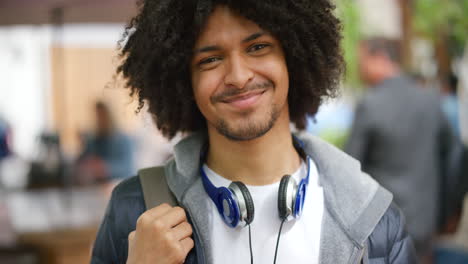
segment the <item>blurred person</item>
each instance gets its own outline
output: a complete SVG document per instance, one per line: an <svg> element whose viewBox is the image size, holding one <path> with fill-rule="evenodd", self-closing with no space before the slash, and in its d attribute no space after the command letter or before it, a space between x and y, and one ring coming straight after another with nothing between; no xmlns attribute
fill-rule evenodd
<svg viewBox="0 0 468 264"><path fill-rule="evenodd" d="M258 1L254 0L220 1L149 1L142 1L139 13L127 28L128 39L122 51L123 61L118 70L127 80L127 85L138 97L141 107L147 103L159 129L168 139L180 132L191 133L175 146L174 157L163 168L144 170L154 173L148 177L134 177L119 184L114 191L94 245L91 263L246 263L275 263L277 258L279 263L380 263L383 259L396 263L414 263L413 245L404 228L405 222L402 213L392 201L392 195L360 169L358 162L329 144L305 132L292 135L290 121L299 129L305 129L307 113L314 116L323 99L336 94L343 67L340 46L340 23L334 16L334 7L330 1ZM173 194L179 207L169 205L169 193L165 196L159 192L164 190ZM163 186L147 185L150 177L161 177ZM152 195L159 196L156 206L147 208L145 204Z"/></svg>
<svg viewBox="0 0 468 264"><path fill-rule="evenodd" d="M0 116L0 187L3 187L4 182L3 175L2 164L6 158L10 156L12 152L11 150L10 143L10 136L11 132L10 127L6 121Z"/></svg>
<svg viewBox="0 0 468 264"><path fill-rule="evenodd" d="M457 94L457 90L458 80L457 76L451 73L442 81L442 97L443 95L442 104L442 108L449 122L456 137L458 138L460 137L459 110Z"/></svg>
<svg viewBox="0 0 468 264"><path fill-rule="evenodd" d="M66 183L66 172L67 166L61 147L60 138L58 134L53 132L44 132L39 136L37 148L37 154L31 163L31 167L28 176L28 188L33 189L55 187L63 187Z"/></svg>
<svg viewBox="0 0 468 264"><path fill-rule="evenodd" d="M461 215L463 201L468 189L468 158L468 152L467 148L463 143L461 139L459 112L459 108L457 95L458 77L451 72L442 82L441 90L442 96L442 109L451 126L454 133L454 146L450 152L447 167L447 175L443 179L443 195L441 203L439 224L442 232L447 232L452 233L456 231Z"/></svg>
<svg viewBox="0 0 468 264"><path fill-rule="evenodd" d="M84 138L85 145L83 150L78 159L78 182L90 182L112 180L117 180L125 178L135 173L133 151L133 143L130 137L118 129L114 121L109 108L105 103L99 101L95 103L96 131L93 135L86 135Z"/></svg>
<svg viewBox="0 0 468 264"><path fill-rule="evenodd" d="M11 130L7 122L0 116L0 161L5 158L9 156L11 154L10 139Z"/></svg>
<svg viewBox="0 0 468 264"><path fill-rule="evenodd" d="M12 145L12 140L13 132L9 122L0 115L0 194L3 189L19 189L25 187L27 184L27 175L30 168L29 164L23 158L18 156L14 149Z"/></svg>
<svg viewBox="0 0 468 264"><path fill-rule="evenodd" d="M383 38L373 38L361 42L359 46L359 67L362 80L369 85L370 89L356 108L354 121L345 151L360 161L363 169L394 194L395 202L401 207L407 218L408 231L414 239L418 253L424 259L431 255L431 240L436 229L439 200L439 178L444 169L446 157L451 145L451 130L440 106L440 99L437 94L424 89L420 89L416 83L402 72L400 65L399 47L397 41Z"/></svg>

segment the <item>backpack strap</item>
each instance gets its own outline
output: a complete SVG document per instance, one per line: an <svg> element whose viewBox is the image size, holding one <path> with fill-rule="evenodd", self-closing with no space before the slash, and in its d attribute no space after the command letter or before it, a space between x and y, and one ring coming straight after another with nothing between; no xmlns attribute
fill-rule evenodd
<svg viewBox="0 0 468 264"><path fill-rule="evenodd" d="M163 203L167 203L172 206L177 206L178 204L176 198L170 190L167 183L165 175L164 167L160 166L158 167L152 167L139 170L138 174L140 179L142 189L146 207L148 210L159 205Z"/></svg>

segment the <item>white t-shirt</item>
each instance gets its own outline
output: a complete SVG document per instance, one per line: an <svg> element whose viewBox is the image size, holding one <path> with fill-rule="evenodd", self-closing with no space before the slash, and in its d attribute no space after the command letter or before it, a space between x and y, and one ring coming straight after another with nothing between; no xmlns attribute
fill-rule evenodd
<svg viewBox="0 0 468 264"><path fill-rule="evenodd" d="M316 166L312 160L310 167L310 175L303 212L300 218L284 222L278 250L277 263L319 263L319 251L322 217L324 208L322 187L318 185L318 172ZM253 221L251 225L252 249L255 264L263 263L268 264L273 263L277 238L281 222L277 207L279 182L270 185L260 186L247 186L254 202L255 212ZM250 263L250 256L248 227L242 227L232 228L224 223L213 202L211 206L210 221L213 225L210 239L214 263ZM203 167L207 176L214 186L219 187L223 186L228 187L231 182L209 169L205 163ZM306 174L307 167L303 161L300 168L292 175L298 183Z"/></svg>

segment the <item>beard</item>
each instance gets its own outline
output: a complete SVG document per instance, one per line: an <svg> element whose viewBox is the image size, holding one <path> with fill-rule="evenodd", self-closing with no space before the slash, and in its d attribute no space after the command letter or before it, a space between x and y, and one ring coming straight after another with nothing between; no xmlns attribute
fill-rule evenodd
<svg viewBox="0 0 468 264"><path fill-rule="evenodd" d="M215 129L222 135L231 140L238 141L246 141L255 139L264 135L271 129L280 115L280 108L278 105L272 104L270 109L267 111L266 115L256 116L256 112L246 112L242 114L243 116L241 122L231 122L227 119L221 118L212 123ZM275 89L275 85L270 79L264 82L251 85L242 90L235 88L229 88L215 95L211 99L211 103L221 102L227 98L250 91L261 90Z"/></svg>
<svg viewBox="0 0 468 264"><path fill-rule="evenodd" d="M224 119L220 119L215 122L214 126L219 133L229 139L235 141L246 141L255 139L260 137L267 133L274 125L276 121L280 115L280 111L278 105L272 105L272 107L265 118L263 118L260 120L254 120L254 118L249 117L245 116L246 120L242 121L242 124L238 124L235 126L229 124L229 122Z"/></svg>

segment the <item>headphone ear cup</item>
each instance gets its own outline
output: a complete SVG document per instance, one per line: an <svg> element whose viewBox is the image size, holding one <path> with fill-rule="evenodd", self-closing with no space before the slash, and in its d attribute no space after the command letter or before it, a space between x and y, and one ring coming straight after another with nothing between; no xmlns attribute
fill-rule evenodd
<svg viewBox="0 0 468 264"><path fill-rule="evenodd" d="M240 217L240 208L234 193L229 188L221 187L217 189L218 194L218 198L215 204L216 204L218 210L224 221L227 225L231 227L235 227L238 225Z"/></svg>
<svg viewBox="0 0 468 264"><path fill-rule="evenodd" d="M254 207L254 203L250 193L247 187L244 183L237 181L236 182L232 182L230 188L234 185L237 186L240 191L245 202L246 212L245 223L250 224L254 219L254 214L255 212Z"/></svg>
<svg viewBox="0 0 468 264"><path fill-rule="evenodd" d="M278 210L280 218L281 219L286 219L290 214L290 212L288 212L287 197L287 191L288 183L291 177L291 175L286 175L281 178L278 194Z"/></svg>

